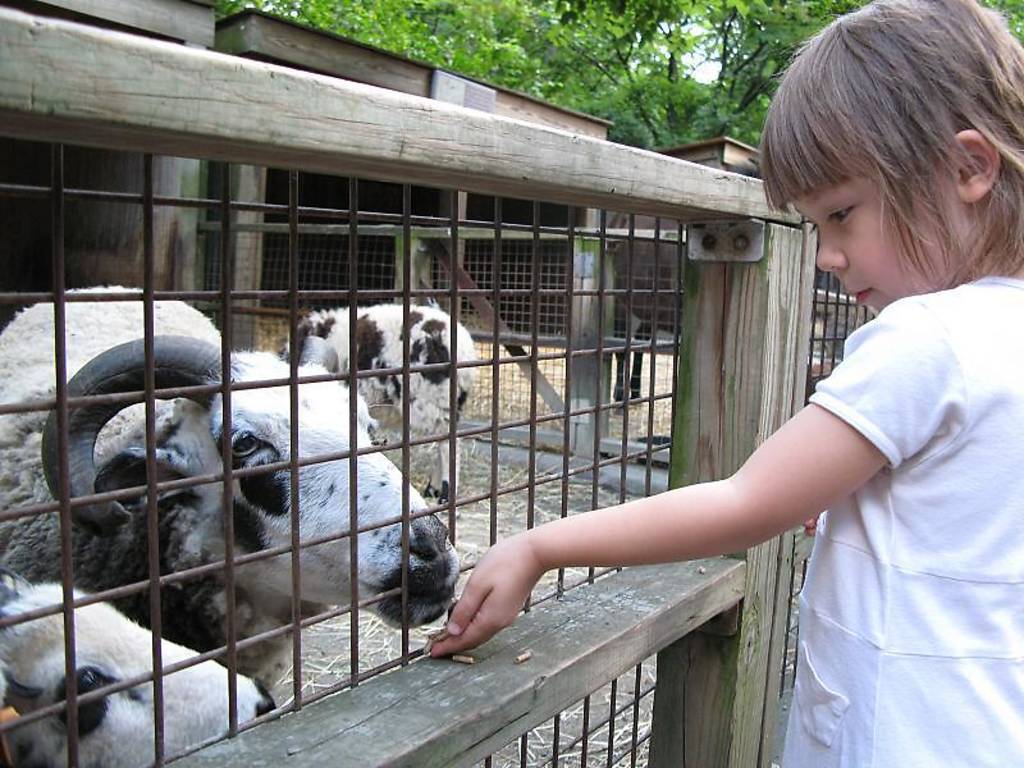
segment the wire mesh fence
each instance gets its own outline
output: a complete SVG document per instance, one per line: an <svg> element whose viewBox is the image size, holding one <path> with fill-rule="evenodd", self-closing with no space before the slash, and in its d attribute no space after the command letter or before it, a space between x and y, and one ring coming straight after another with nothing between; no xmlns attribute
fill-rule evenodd
<svg viewBox="0 0 1024 768"><path fill-rule="evenodd" d="M564 227L504 224L499 211L486 231L454 216L413 214L413 187L337 180L349 193L342 208L319 199L300 206L304 176L290 171L286 201L256 200L239 192L235 166L209 164L210 187L193 196L157 193L154 177L181 159L146 155L120 180L66 177L84 149L48 146L43 170L30 178L0 168L0 205L9 211L29 200L45 217L48 269L39 269L37 252L11 252L16 289L0 292L10 321L0 334L0 347L31 351L2 400L4 566L14 574L0 627L27 626L58 617L63 639L52 660L7 670L23 693L18 720L0 728L25 758L53 748L70 766L90 759L116 710L94 704L119 697L141 704L146 725L122 746L122 763L166 762L415 660L431 627L437 627L460 578L496 539L543 522L649 493L667 483L664 476L681 317L678 282L624 287L601 274L614 249L634 242L632 233L608 233L605 214L568 215ZM594 697L512 747L522 765L644 764L644 710L654 683L650 668L637 668L636 681L614 683L607 701ZM332 359L298 346L304 318L316 307L397 306L398 326L346 324ZM89 611L105 603L150 629L143 659L81 672L110 642L93 631ZM72 203L89 201L89 226L124 227L124 208L137 223L140 273L108 286L118 256L92 252ZM660 291L676 324L646 339L615 334L616 303L642 299L661 307ZM168 271L180 251L164 246L161 215L171 210L195 217L194 265ZM538 585L533 606L602 576L590 568L554 572ZM637 388L614 398L614 355L640 360ZM412 318L437 304L455 309L447 331L431 336ZM392 384L391 399L364 410L348 388ZM660 259L680 259L682 241L662 234L659 223L647 235ZM448 498L423 500L440 455L447 454ZM434 402L447 419L418 430L412 393ZM17 597L42 580L57 585L46 604L28 608ZM370 437L383 408L399 414L387 442ZM36 734L56 717L67 723L66 739L55 746ZM399 212L380 211L368 188L403 200ZM167 718L186 704L207 715L192 723ZM201 672L209 679L187 694L175 681ZM473 327L472 349L458 349L460 319ZM29 554L19 539L44 544L51 557ZM448 382L467 372L471 385L465 396ZM438 359L419 354L431 343L446 347ZM487 764L515 765L504 749Z"/></svg>
<svg viewBox="0 0 1024 768"><path fill-rule="evenodd" d="M546 766L572 768L584 768L588 766L647 766L653 711L653 695L657 682L653 657L612 681L543 725L524 734L479 764L487 768L542 768Z"/></svg>

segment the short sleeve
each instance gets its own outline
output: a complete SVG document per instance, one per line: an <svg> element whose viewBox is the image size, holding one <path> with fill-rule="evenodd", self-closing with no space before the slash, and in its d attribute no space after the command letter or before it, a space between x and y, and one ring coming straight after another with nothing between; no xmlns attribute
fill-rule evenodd
<svg viewBox="0 0 1024 768"><path fill-rule="evenodd" d="M826 409L858 430L883 453L893 469L912 459L921 460L936 453L955 439L966 421L967 403L963 372L944 327L926 306L913 299L904 299L890 305L876 318L853 333L846 342L843 360L828 378L818 384L809 401Z"/></svg>

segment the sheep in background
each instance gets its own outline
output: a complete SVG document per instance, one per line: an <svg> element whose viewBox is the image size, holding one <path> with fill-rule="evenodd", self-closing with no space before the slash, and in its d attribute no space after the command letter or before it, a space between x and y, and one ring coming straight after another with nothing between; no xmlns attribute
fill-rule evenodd
<svg viewBox="0 0 1024 768"><path fill-rule="evenodd" d="M144 357L141 335L143 306L140 301L66 304L68 396L142 390ZM122 405L75 408L69 426L69 459L72 496L146 485L146 456L141 406L115 417ZM77 588L99 591L148 579L146 501L144 494L123 501L74 508L77 523L73 541ZM358 527L381 526L358 534L358 581L362 599L391 590L402 582L402 540L401 517L403 477L386 456L375 454L357 458ZM0 507L7 509L57 498L56 418L42 411L0 415ZM161 573L168 573L223 560L226 546L222 526L223 484L219 482L159 492ZM220 392L159 403L156 430L156 460L160 481L220 473L221 397ZM156 332L154 341L157 387L220 383L220 336L204 315L182 302L156 302ZM53 399L53 305L39 304L22 311L0 334L0 402ZM236 470L289 459L290 450L290 394L288 386L232 391L232 446ZM236 556L291 543L291 480L288 468L234 480L233 511ZM441 617L453 595L459 562L438 518L426 515L412 521L409 533L409 621L416 626ZM162 592L163 633L168 639L204 652L224 645L228 637L223 570L167 585ZM236 632L241 639L289 623L292 618L292 557L288 553L234 567ZM335 381L299 386L300 456L306 457L370 444L365 421L349 436L349 388ZM349 530L349 459L302 466L299 472L300 535L305 540ZM0 563L34 582L59 580L60 538L56 512L0 523ZM301 616L309 616L350 600L348 537L301 549ZM290 664L291 637L282 635L239 651L239 670L272 685ZM230 359L234 382L289 378L290 365L267 353L237 352ZM149 601L143 593L120 599L114 605L138 622L149 625ZM373 605L391 624L402 621L401 595L391 595ZM300 377L327 373L320 363L309 358L299 370ZM419 494L411 489L410 513L427 508ZM330 352L318 338L306 347L315 356Z"/></svg>
<svg viewBox="0 0 1024 768"><path fill-rule="evenodd" d="M152 683L146 682L78 706L78 765L108 768L136 768L154 763L154 711ZM63 614L58 613L0 629L0 667L5 685L4 703L24 716L64 699L65 671ZM79 696L94 689L152 672L152 635L103 602L75 609L76 682ZM228 669L208 660L163 677L163 716L164 752L169 755L228 732ZM16 767L61 768L67 765L67 732L64 712L13 728L5 735ZM9 576L0 581L0 616L5 619L60 603L63 595L60 585L51 583L32 585ZM273 710L275 704L262 686L246 676L237 676L237 714L240 724ZM162 663L167 666L194 656L194 652L166 640L161 643Z"/></svg>
<svg viewBox="0 0 1024 768"><path fill-rule="evenodd" d="M420 305L411 307L407 323L403 324L403 306L399 304L382 304L358 308L356 324L356 364L358 370L401 368L403 364L404 329L408 327L411 366L450 362L452 358L452 317L439 308ZM444 370L411 373L409 380L409 430L413 437L437 437L449 434L449 425L453 420L456 424L477 376L476 367L458 368L457 373ZM300 346L310 337L324 338L337 353L337 372L349 372L349 310L344 308L313 311L299 325L297 339ZM403 376L399 373L358 379L358 390L380 423L395 430L402 429ZM455 467L449 467L449 448L445 441L434 443L436 459L424 495L444 503L449 498L449 480L456 483L458 476L458 450ZM456 324L456 347L459 363L477 361L473 338L462 324ZM457 380L456 411L452 418L449 384Z"/></svg>

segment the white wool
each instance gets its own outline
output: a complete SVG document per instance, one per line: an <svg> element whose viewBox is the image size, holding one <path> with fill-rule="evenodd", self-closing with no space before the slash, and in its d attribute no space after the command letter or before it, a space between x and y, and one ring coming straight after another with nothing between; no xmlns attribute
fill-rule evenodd
<svg viewBox="0 0 1024 768"><path fill-rule="evenodd" d="M87 706L102 713L99 725L78 740L79 765L109 768L133 768L153 762L154 705L152 684L147 682L104 697L99 704L81 705L80 722ZM224 735L228 727L228 670L213 661L206 661L163 677L163 718L165 753L174 753L205 740ZM35 689L39 695L27 698L10 691L12 702L23 716L58 701L56 694L65 680L63 614L55 614L0 629L0 669L22 689ZM115 682L152 672L152 634L104 603L96 603L74 610L76 670L95 670ZM7 737L12 750L27 765L57 768L67 764L67 731L61 719L55 714L11 731ZM62 588L56 583L19 585L0 607L0 614L8 616L62 603ZM251 678L237 676L237 714L239 722L249 721L274 704ZM160 645L163 666L193 658L194 652L164 640Z"/></svg>

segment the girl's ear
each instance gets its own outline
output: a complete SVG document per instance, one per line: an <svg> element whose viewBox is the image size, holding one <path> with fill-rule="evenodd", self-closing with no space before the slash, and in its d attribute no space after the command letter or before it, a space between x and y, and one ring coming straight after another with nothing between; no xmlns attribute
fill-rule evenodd
<svg viewBox="0 0 1024 768"><path fill-rule="evenodd" d="M995 147L976 129L965 129L956 134L956 140L962 149L965 160L958 169L956 182L958 194L962 202L970 204L981 201L991 190L999 173L1001 158Z"/></svg>

